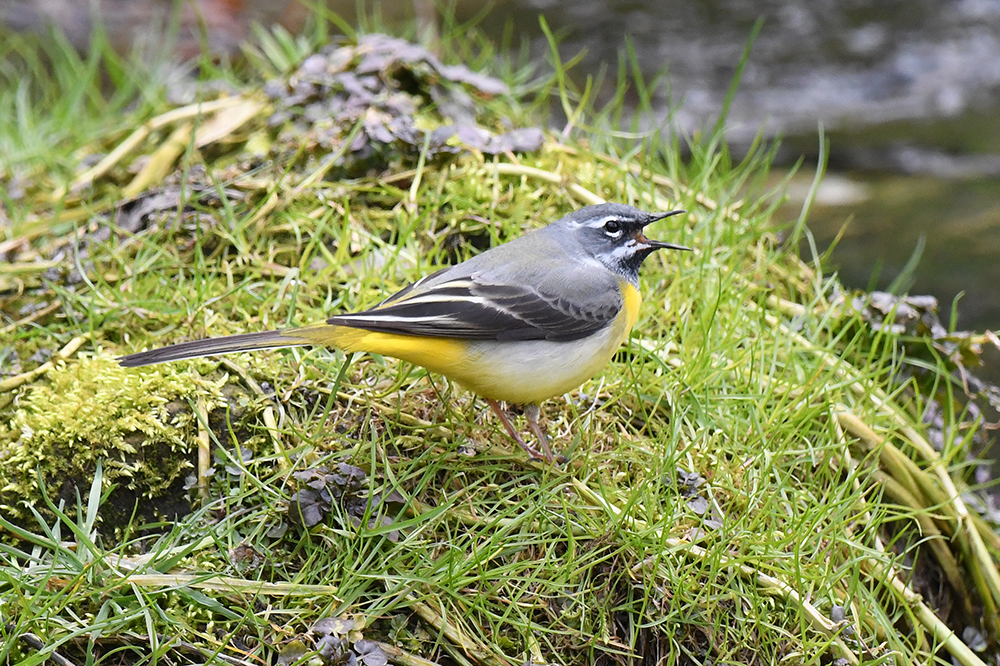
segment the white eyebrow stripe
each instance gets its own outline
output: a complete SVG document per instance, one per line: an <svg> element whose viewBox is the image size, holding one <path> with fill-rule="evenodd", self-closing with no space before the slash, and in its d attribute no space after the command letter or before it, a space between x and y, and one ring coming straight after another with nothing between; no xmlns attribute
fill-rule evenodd
<svg viewBox="0 0 1000 666"><path fill-rule="evenodd" d="M595 228L603 227L608 221L615 220L622 221L622 216L612 214L593 220L589 220L585 222L573 222L574 228L579 228L585 226Z"/></svg>

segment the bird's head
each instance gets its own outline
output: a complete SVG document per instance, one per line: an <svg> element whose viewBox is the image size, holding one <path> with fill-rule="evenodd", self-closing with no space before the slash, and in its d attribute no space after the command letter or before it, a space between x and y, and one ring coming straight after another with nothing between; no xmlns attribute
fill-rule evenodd
<svg viewBox="0 0 1000 666"><path fill-rule="evenodd" d="M639 269L643 261L653 252L660 249L669 249L689 251L689 247L647 238L642 231L651 223L687 211L677 210L660 213L648 213L628 205L612 203L584 207L564 217L551 226L558 226L560 232L571 236L577 246L582 252L633 283L637 283Z"/></svg>

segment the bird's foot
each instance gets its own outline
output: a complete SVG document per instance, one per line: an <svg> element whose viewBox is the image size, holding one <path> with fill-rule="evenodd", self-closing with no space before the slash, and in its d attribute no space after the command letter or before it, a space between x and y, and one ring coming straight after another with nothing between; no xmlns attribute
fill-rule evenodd
<svg viewBox="0 0 1000 666"><path fill-rule="evenodd" d="M538 421L540 414L540 407L536 404L530 404L525 407L525 415L530 428L538 438L541 444L546 460L551 463L555 460L545 432L541 427Z"/></svg>
<svg viewBox="0 0 1000 666"><path fill-rule="evenodd" d="M497 401L490 399L486 400L498 416L509 435L532 459L543 460L550 464L555 460L547 439L537 422L539 411L537 405L529 405L526 409L526 414L530 427L539 438L544 450L540 451L526 443L513 426L506 414ZM531 408L534 408L534 418L532 418Z"/></svg>

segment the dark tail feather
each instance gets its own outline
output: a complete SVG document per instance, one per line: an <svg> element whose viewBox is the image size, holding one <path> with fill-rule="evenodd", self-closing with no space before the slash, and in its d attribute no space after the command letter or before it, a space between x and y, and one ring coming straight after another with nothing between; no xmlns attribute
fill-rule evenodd
<svg viewBox="0 0 1000 666"><path fill-rule="evenodd" d="M122 367L137 367L179 360L247 351L314 344L314 342L305 337L298 337L291 331L282 331L278 330L235 335L186 342L119 357L118 360Z"/></svg>

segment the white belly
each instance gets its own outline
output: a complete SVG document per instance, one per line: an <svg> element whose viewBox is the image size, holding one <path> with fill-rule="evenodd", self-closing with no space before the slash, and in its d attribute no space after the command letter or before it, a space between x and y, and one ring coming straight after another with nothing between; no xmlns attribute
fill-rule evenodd
<svg viewBox="0 0 1000 666"><path fill-rule="evenodd" d="M538 340L496 343L491 341L469 343L466 363L448 373L449 378L483 397L519 404L537 403L573 389L592 377L608 363L628 334L627 317L621 316L605 329L584 339L565 342Z"/></svg>

